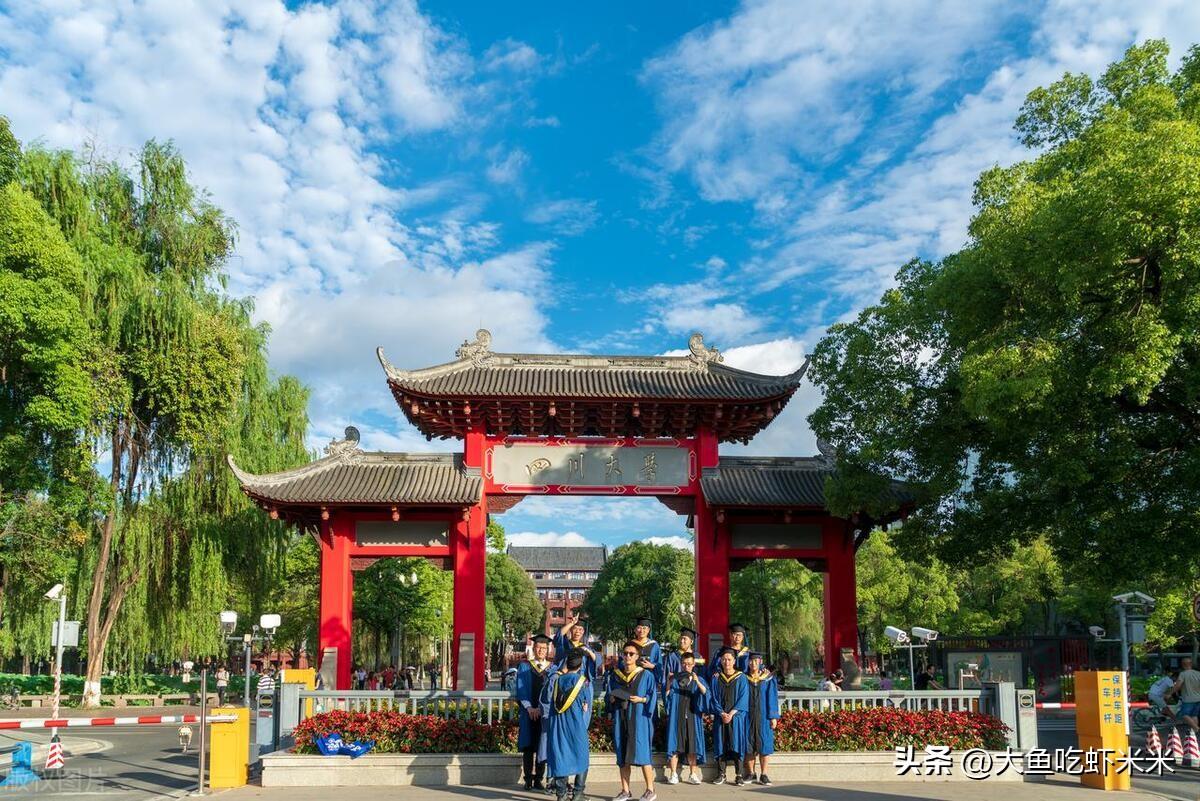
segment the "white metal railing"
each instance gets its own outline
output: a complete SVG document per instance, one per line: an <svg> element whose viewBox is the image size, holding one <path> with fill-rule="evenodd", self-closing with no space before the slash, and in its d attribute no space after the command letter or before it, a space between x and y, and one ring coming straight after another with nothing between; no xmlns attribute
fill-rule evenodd
<svg viewBox="0 0 1200 801"><path fill-rule="evenodd" d="M781 710L823 711L872 707L896 707L908 710L928 710L989 712L991 708L991 692L985 689L934 691L838 691L832 692L810 691L780 691L779 696Z"/></svg>
<svg viewBox="0 0 1200 801"><path fill-rule="evenodd" d="M430 714L445 718L474 719L489 723L515 717L519 708L512 691L470 691L424 690L399 691L357 690L348 691L302 690L299 695L305 718L309 709L314 714L336 710L355 712L391 710L406 714ZM930 710L991 712L991 691L984 689L933 691L780 691L779 696L781 710L823 711L872 707L896 707L908 710Z"/></svg>
<svg viewBox="0 0 1200 801"><path fill-rule="evenodd" d="M429 714L445 718L474 719L488 723L516 717L518 708L513 691L460 691L438 690L384 691L370 690L334 691L322 690L302 690L299 694L302 710L301 716L306 718L309 705L306 701L312 699L311 710L313 714L336 710L358 712L392 710L405 714Z"/></svg>

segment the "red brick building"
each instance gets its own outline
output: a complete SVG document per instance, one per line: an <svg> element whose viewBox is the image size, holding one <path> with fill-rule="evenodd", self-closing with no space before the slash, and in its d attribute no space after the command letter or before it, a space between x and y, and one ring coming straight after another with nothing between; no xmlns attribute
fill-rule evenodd
<svg viewBox="0 0 1200 801"><path fill-rule="evenodd" d="M547 612L542 633L553 636L564 625L574 611L582 602L587 590L591 587L608 558L607 546L587 547L533 547L511 546L507 550L508 554L523 567L533 581Z"/></svg>

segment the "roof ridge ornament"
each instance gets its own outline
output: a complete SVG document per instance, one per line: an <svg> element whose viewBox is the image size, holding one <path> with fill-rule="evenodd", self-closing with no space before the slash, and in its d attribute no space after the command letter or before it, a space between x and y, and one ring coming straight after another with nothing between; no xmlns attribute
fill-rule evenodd
<svg viewBox="0 0 1200 801"><path fill-rule="evenodd" d="M838 458L838 449L831 443L823 438L817 437L816 443L820 459L827 467L831 468L835 466Z"/></svg>
<svg viewBox="0 0 1200 801"><path fill-rule="evenodd" d="M688 357L694 367L704 368L709 364L723 362L723 357L716 347L705 347L703 333L695 332L690 337L688 341L689 353Z"/></svg>
<svg viewBox="0 0 1200 801"><path fill-rule="evenodd" d="M479 328L476 333L475 341L465 341L454 353L459 360L469 360L476 366L483 366L490 362L493 355L491 348L492 334L487 329Z"/></svg>
<svg viewBox="0 0 1200 801"><path fill-rule="evenodd" d="M356 427L350 425L345 428L344 432L345 438L341 440L333 439L324 449L325 456L347 463L358 463L365 453L359 448L360 432Z"/></svg>

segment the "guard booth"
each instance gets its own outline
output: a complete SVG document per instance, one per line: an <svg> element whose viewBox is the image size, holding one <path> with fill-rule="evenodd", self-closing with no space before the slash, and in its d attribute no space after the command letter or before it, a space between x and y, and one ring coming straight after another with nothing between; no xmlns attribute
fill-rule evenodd
<svg viewBox="0 0 1200 801"><path fill-rule="evenodd" d="M854 554L874 526L899 518L913 500L901 484L892 482L883 501L895 511L885 517L830 515L823 490L835 464L831 454L802 457L721 456L721 445L748 442L782 411L802 381L808 363L781 377L728 368L719 352L694 333L684 356L601 356L492 352L490 331L482 330L456 350L455 361L414 371L396 368L377 350L386 383L406 419L428 438L459 440L461 453L364 452L355 429L326 446L324 457L300 468L267 475L254 475L228 460L245 493L275 519L284 519L310 532L321 545L320 670L326 688L350 688L354 572L384 557L413 556L434 560L454 572L454 614L451 679L456 690L484 688L484 579L487 517L505 512L526 497L576 495L655 498L686 518L695 535L697 632L711 653L729 624L730 571L752 559L794 558L825 575L825 651L828 669L838 668L842 654L859 661Z"/></svg>

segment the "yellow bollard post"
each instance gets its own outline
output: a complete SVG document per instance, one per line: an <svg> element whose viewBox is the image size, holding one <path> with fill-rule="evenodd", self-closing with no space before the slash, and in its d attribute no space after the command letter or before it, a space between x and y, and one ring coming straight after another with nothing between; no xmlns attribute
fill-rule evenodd
<svg viewBox="0 0 1200 801"><path fill-rule="evenodd" d="M248 759L250 739L250 723L249 710L243 707L214 708L209 715L237 715L237 721L226 723L215 723L211 725L210 748L209 787L214 789L239 787L246 785L248 778Z"/></svg>
<svg viewBox="0 0 1200 801"><path fill-rule="evenodd" d="M1119 671L1078 671L1074 673L1076 705L1076 729L1080 749L1091 757L1085 756L1085 769L1080 782L1086 786L1104 790L1129 790L1131 786L1131 767L1128 761L1130 750L1129 746L1128 693L1124 673Z"/></svg>

